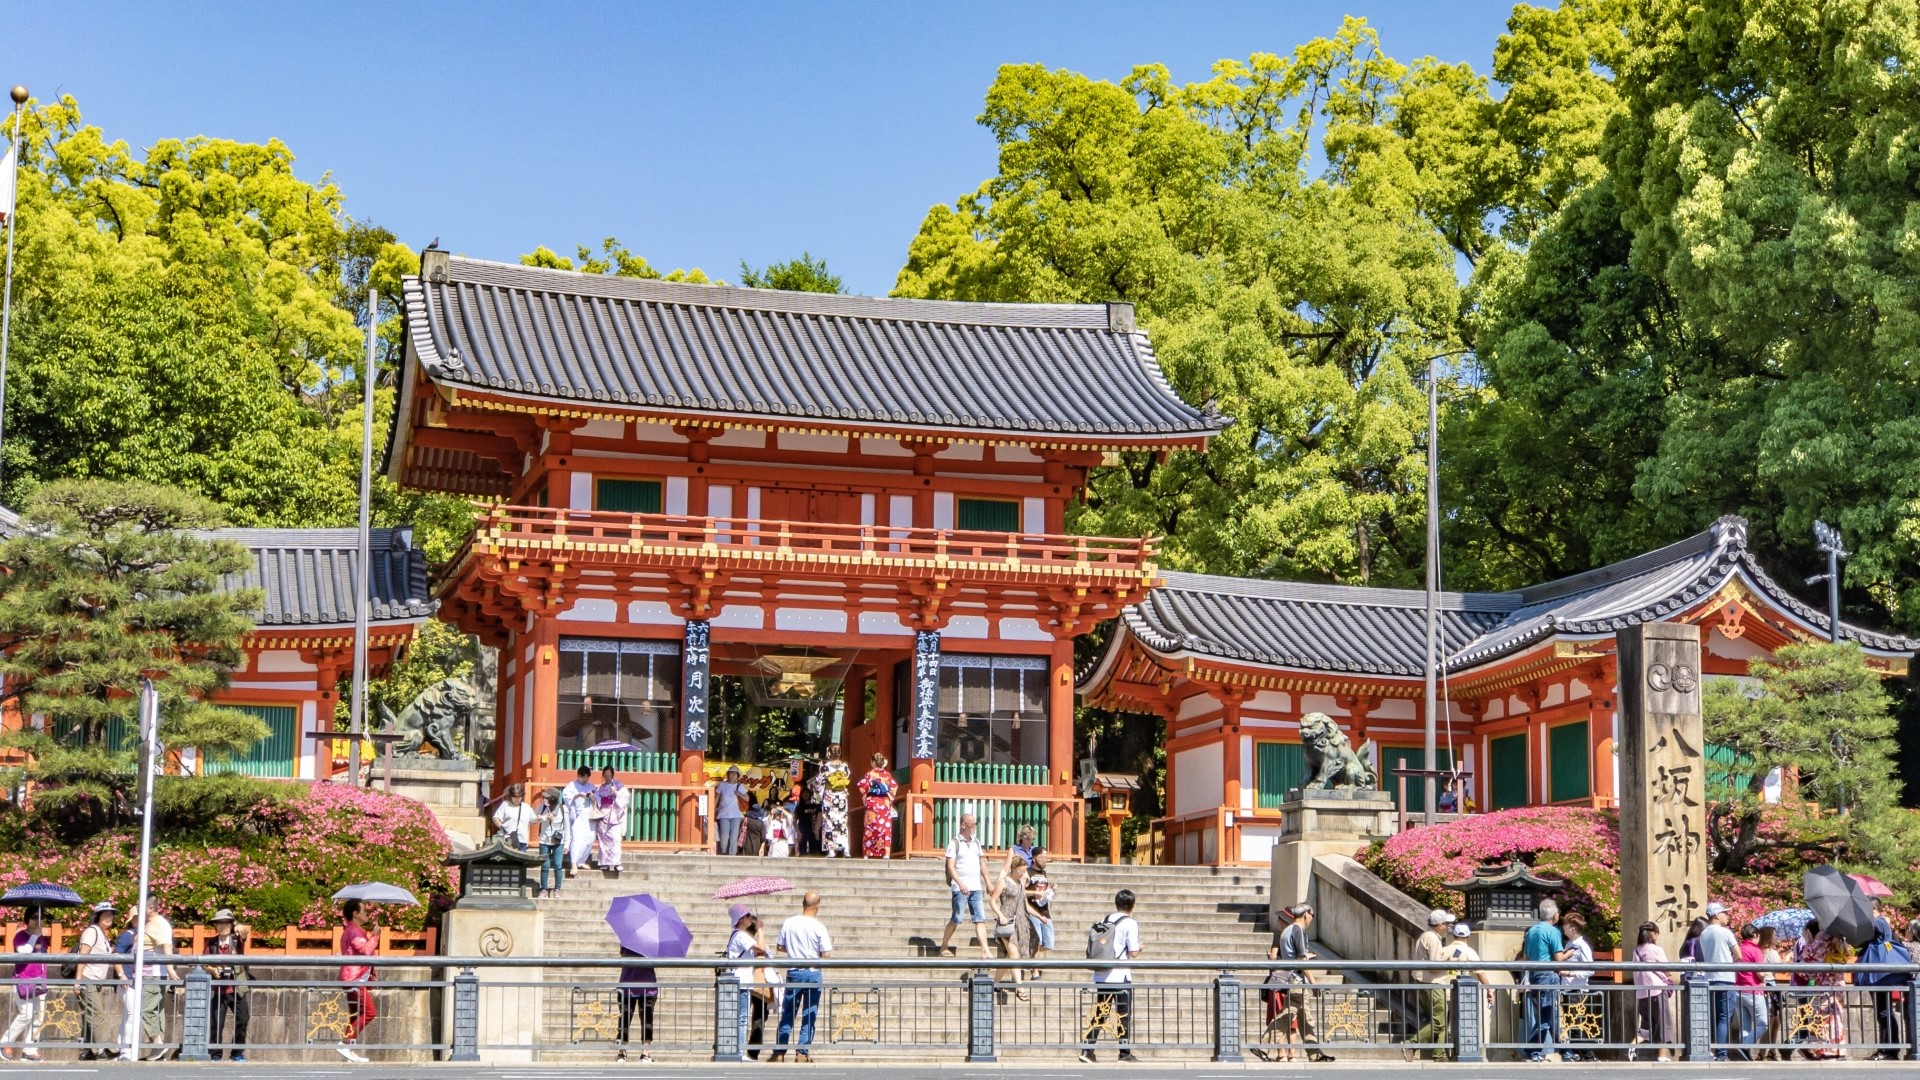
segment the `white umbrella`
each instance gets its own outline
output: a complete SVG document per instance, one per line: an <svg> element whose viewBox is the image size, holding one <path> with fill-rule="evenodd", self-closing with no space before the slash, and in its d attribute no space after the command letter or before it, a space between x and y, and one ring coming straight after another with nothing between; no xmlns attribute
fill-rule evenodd
<svg viewBox="0 0 1920 1080"><path fill-rule="evenodd" d="M366 882L347 886L333 894L332 899L339 901L351 899L369 903L381 903L411 905L418 905L419 902L411 892L398 886L377 882Z"/></svg>

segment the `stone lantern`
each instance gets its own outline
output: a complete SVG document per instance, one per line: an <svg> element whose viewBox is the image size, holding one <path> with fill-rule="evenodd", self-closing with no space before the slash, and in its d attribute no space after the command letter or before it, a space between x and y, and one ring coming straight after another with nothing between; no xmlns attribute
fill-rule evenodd
<svg viewBox="0 0 1920 1080"><path fill-rule="evenodd" d="M530 894L534 883L528 873L541 862L538 855L509 847L502 833L484 846L450 855L445 862L460 872L459 898L444 917L443 948L448 956L493 958L544 956L544 915ZM479 1061L484 1064L519 1064L533 1062L543 1014L542 970L478 966L470 970L482 986L500 984L501 992L481 992L478 1005ZM448 994L442 1011L447 1041L451 1044L454 1027L455 995Z"/></svg>
<svg viewBox="0 0 1920 1080"><path fill-rule="evenodd" d="M1564 887L1563 880L1536 875L1527 864L1516 861L1507 864L1478 867L1469 880L1447 884L1447 888L1463 894L1465 917L1477 931L1525 931L1534 921L1539 902Z"/></svg>
<svg viewBox="0 0 1920 1080"><path fill-rule="evenodd" d="M1131 799L1142 788L1138 774L1096 773L1093 779L1092 796L1099 801L1101 811L1109 827L1109 862L1116 865L1120 863L1122 824L1132 814Z"/></svg>
<svg viewBox="0 0 1920 1080"><path fill-rule="evenodd" d="M497 835L490 843L472 850L449 855L446 862L460 870L460 885L456 908L475 908L499 910L535 910L535 905L530 895L532 884L528 871L542 862L538 855L508 846L503 833Z"/></svg>

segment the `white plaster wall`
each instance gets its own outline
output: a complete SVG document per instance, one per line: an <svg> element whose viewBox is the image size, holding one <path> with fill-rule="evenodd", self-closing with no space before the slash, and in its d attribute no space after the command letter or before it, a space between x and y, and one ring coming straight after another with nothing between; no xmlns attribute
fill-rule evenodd
<svg viewBox="0 0 1920 1080"><path fill-rule="evenodd" d="M1044 460L1041 456L1025 446L1001 444L994 447L994 459L1003 462L1038 463Z"/></svg>
<svg viewBox="0 0 1920 1080"><path fill-rule="evenodd" d="M1210 694L1200 693L1183 699L1176 715L1177 719L1185 720L1221 710L1221 703Z"/></svg>
<svg viewBox="0 0 1920 1080"><path fill-rule="evenodd" d="M1369 727L1375 719L1386 720L1417 720L1418 712L1414 700L1402 698L1384 699L1369 716Z"/></svg>
<svg viewBox="0 0 1920 1080"><path fill-rule="evenodd" d="M1261 711L1283 714L1292 712L1292 694L1280 691L1265 690L1257 693L1249 703L1249 707Z"/></svg>
<svg viewBox="0 0 1920 1080"><path fill-rule="evenodd" d="M618 620L618 602L611 599L587 598L579 598L567 609L561 612L557 617L560 621L570 621L610 623Z"/></svg>
<svg viewBox="0 0 1920 1080"><path fill-rule="evenodd" d="M987 617L970 615L956 615L951 617L942 633L944 638L984 639L990 636L989 623Z"/></svg>
<svg viewBox="0 0 1920 1080"><path fill-rule="evenodd" d="M665 479L663 507L665 514L684 515L688 513L689 479L682 476L670 476Z"/></svg>
<svg viewBox="0 0 1920 1080"><path fill-rule="evenodd" d="M584 472L573 472L571 476L570 486L569 507L576 509L593 509L593 474Z"/></svg>
<svg viewBox="0 0 1920 1080"><path fill-rule="evenodd" d="M848 621L847 614L844 610L782 607L775 610L774 629L781 630L815 632L845 633Z"/></svg>
<svg viewBox="0 0 1920 1080"><path fill-rule="evenodd" d="M1324 695L1304 694L1301 698L1301 710L1302 714L1309 712L1321 712L1331 716L1344 717L1350 714L1339 706L1332 697Z"/></svg>
<svg viewBox="0 0 1920 1080"><path fill-rule="evenodd" d="M305 732L319 729L317 725L317 702L307 701L302 703L301 712L301 738L302 748L297 767L297 774L300 779L314 780L319 777L319 760L318 755L321 751L322 741L305 737Z"/></svg>
<svg viewBox="0 0 1920 1080"><path fill-rule="evenodd" d="M954 495L949 492L935 492L933 499L933 528L940 529L952 529L954 525Z"/></svg>
<svg viewBox="0 0 1920 1080"><path fill-rule="evenodd" d="M805 451L846 455L849 451L847 436L782 431L777 434L778 448L784 450Z"/></svg>
<svg viewBox="0 0 1920 1080"><path fill-rule="evenodd" d="M733 429L725 431L713 438L708 445L717 447L765 448L767 432L760 430Z"/></svg>
<svg viewBox="0 0 1920 1080"><path fill-rule="evenodd" d="M1280 830L1278 826L1250 826L1243 823L1239 831L1240 843L1240 861L1248 863L1267 864L1271 862L1272 850L1278 839Z"/></svg>
<svg viewBox="0 0 1920 1080"><path fill-rule="evenodd" d="M1565 687L1561 684L1556 683L1548 686L1542 698L1541 707L1545 708L1559 705L1565 702L1566 698Z"/></svg>
<svg viewBox="0 0 1920 1080"><path fill-rule="evenodd" d="M952 461L977 461L984 460L984 446L980 444L957 444L935 455L936 459Z"/></svg>
<svg viewBox="0 0 1920 1080"><path fill-rule="evenodd" d="M676 432L666 423L635 422L632 424L634 437L639 440L679 444L684 444L689 440ZM761 445L764 438L764 433L755 431L728 431L718 436L713 440L716 445L735 435L753 437L753 442L736 442L731 445Z"/></svg>
<svg viewBox="0 0 1920 1080"><path fill-rule="evenodd" d="M999 620L999 637L1008 640L1050 640L1051 637L1035 618L1004 617Z"/></svg>
<svg viewBox="0 0 1920 1080"><path fill-rule="evenodd" d="M658 625L672 625L685 622L666 601L634 600L628 603L627 621L635 624ZM615 621L615 616L610 612L603 621L610 622Z"/></svg>
<svg viewBox="0 0 1920 1080"><path fill-rule="evenodd" d="M1745 660L1760 657L1770 657L1769 651L1754 644L1745 638L1733 639L1728 638L1716 628L1708 632L1704 645L1705 650L1712 655L1724 658Z"/></svg>
<svg viewBox="0 0 1920 1080"><path fill-rule="evenodd" d="M860 495L861 504L860 521L862 525L870 526L876 523L875 513L876 509L876 499L875 495L869 493Z"/></svg>
<svg viewBox="0 0 1920 1080"><path fill-rule="evenodd" d="M1224 796L1223 769L1223 746L1218 742L1177 752L1173 757L1170 769L1175 797L1172 813L1175 817L1221 806Z"/></svg>
<svg viewBox="0 0 1920 1080"><path fill-rule="evenodd" d="M902 446L898 440L878 438L862 437L860 441L861 454L872 456L909 457L913 456L913 451Z"/></svg>
<svg viewBox="0 0 1920 1080"><path fill-rule="evenodd" d="M523 748L522 763L529 766L534 758L533 727L532 716L534 709L534 694L529 690L523 697L521 704L522 750Z"/></svg>
<svg viewBox="0 0 1920 1080"><path fill-rule="evenodd" d="M879 634L911 636L913 631L902 624L897 613L890 611L864 611L859 614L859 632L865 634Z"/></svg>
<svg viewBox="0 0 1920 1080"><path fill-rule="evenodd" d="M890 495L889 500L889 509L888 524L895 527L908 528L913 527L913 497L908 495Z"/></svg>
<svg viewBox="0 0 1920 1080"><path fill-rule="evenodd" d="M712 626L759 630L765 628L765 610L756 606L744 604L728 604L720 609L710 621Z"/></svg>
<svg viewBox="0 0 1920 1080"><path fill-rule="evenodd" d="M1506 716L1505 699L1495 699L1488 702L1484 717L1484 719L1491 720L1500 719Z"/></svg>
<svg viewBox="0 0 1920 1080"><path fill-rule="evenodd" d="M1036 534L1046 533L1045 499L1028 497L1023 500L1022 525L1025 532Z"/></svg>
<svg viewBox="0 0 1920 1080"><path fill-rule="evenodd" d="M761 489L755 485L747 488L745 517L756 521L760 519L760 509Z"/></svg>
<svg viewBox="0 0 1920 1080"><path fill-rule="evenodd" d="M596 438L619 439L624 437L626 424L620 421L602 420L589 420L575 432L577 436ZM644 425L651 427L655 425Z"/></svg>
<svg viewBox="0 0 1920 1080"><path fill-rule="evenodd" d="M315 665L302 660L298 652L291 650L269 650L259 653L253 670L260 673L269 673L312 672L316 671Z"/></svg>

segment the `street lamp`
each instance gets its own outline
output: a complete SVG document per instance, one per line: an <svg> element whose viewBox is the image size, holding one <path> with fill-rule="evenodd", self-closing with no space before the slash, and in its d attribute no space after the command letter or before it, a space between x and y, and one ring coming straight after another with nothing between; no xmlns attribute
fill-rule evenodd
<svg viewBox="0 0 1920 1080"><path fill-rule="evenodd" d="M1840 607L1839 594L1840 582L1839 561L1851 555L1845 548L1839 530L1817 519L1813 525L1817 549L1827 555L1828 569L1827 574L1810 577L1807 583L1812 584L1825 580L1828 585L1830 632L1830 641L1837 644L1840 640Z"/></svg>

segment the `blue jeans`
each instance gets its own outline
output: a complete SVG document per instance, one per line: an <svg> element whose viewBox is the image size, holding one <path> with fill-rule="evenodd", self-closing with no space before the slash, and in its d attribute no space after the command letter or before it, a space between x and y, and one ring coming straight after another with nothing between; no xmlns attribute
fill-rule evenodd
<svg viewBox="0 0 1920 1080"><path fill-rule="evenodd" d="M563 842L550 845L543 844L540 849L542 860L541 865L540 888L545 889L558 889L563 885L564 877L566 846Z"/></svg>
<svg viewBox="0 0 1920 1080"><path fill-rule="evenodd" d="M818 1005L821 993L822 973L819 969L790 969L787 973L776 1045L782 1053L790 1041L796 1012L800 1021L798 1047L805 1048L813 1042Z"/></svg>
<svg viewBox="0 0 1920 1080"><path fill-rule="evenodd" d="M744 821L742 817L714 818L716 838L716 853L722 855L734 855L739 853L740 844Z"/></svg>
<svg viewBox="0 0 1920 1080"><path fill-rule="evenodd" d="M1729 1030L1736 1004L1736 998L1740 996L1732 987L1732 983L1713 983L1711 992L1713 1060L1725 1061L1728 1057L1725 1046L1729 1041Z"/></svg>
<svg viewBox="0 0 1920 1080"><path fill-rule="evenodd" d="M1529 1056L1551 1056L1560 1040L1557 988L1560 981L1557 972L1535 971L1527 974L1527 984L1550 988L1527 991L1524 1005L1522 1042L1533 1046Z"/></svg>
<svg viewBox="0 0 1920 1080"><path fill-rule="evenodd" d="M739 992L738 1043L740 1052L744 1055L747 1050L749 1025L753 996L750 990L743 989Z"/></svg>
<svg viewBox="0 0 1920 1080"><path fill-rule="evenodd" d="M1757 1044L1764 1038L1769 1024L1768 1005L1764 994L1739 992L1735 995L1737 999L1735 1010L1740 1031L1739 1042L1743 1045ZM1738 1051L1742 1060L1752 1060L1751 1053L1747 1051ZM1879 995L1890 1000L1891 995Z"/></svg>

